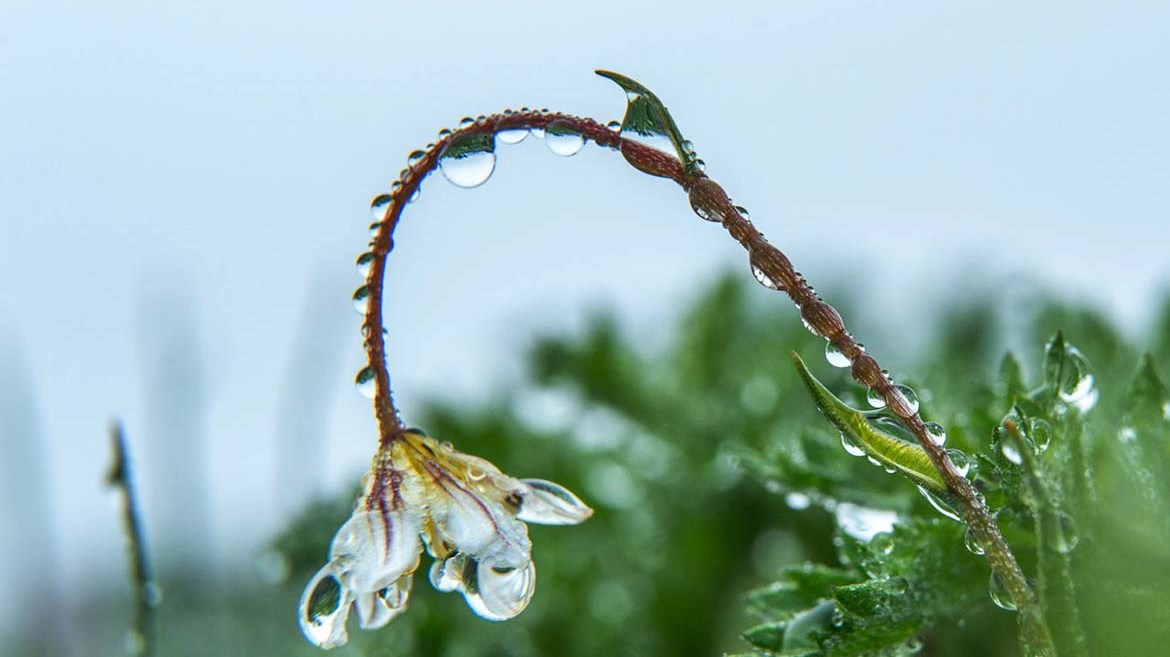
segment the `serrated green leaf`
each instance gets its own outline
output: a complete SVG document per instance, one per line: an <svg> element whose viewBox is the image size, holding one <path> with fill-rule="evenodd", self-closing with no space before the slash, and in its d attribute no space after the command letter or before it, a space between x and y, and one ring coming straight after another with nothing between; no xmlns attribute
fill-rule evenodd
<svg viewBox="0 0 1170 657"><path fill-rule="evenodd" d="M666 107L657 96L643 85L632 79L619 73L603 70L596 70L597 74L618 84L626 92L628 104L621 126L623 135L634 135L647 141L648 145L661 149L654 141L668 141L673 150L672 154L682 162L687 172L697 171L697 161L692 151L686 145L686 141ZM646 172L657 175L653 170Z"/></svg>
<svg viewBox="0 0 1170 657"><path fill-rule="evenodd" d="M875 427L862 412L849 406L834 395L813 375L799 356L793 351L792 357L802 379L824 417L850 438L868 455L887 468L892 468L928 490L938 493L946 493L946 486L924 450L918 445L898 438Z"/></svg>
<svg viewBox="0 0 1170 657"><path fill-rule="evenodd" d="M1023 394L1027 388L1024 378L1021 364L1012 351L1004 355L1000 365L998 380L1004 387L1004 393L1009 401Z"/></svg>

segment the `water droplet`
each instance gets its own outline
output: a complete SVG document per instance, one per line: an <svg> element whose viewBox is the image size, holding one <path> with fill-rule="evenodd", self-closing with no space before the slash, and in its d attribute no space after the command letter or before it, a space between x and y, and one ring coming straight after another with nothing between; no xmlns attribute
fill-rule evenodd
<svg viewBox="0 0 1170 657"><path fill-rule="evenodd" d="M517 129L504 130L497 133L497 140L506 144L516 144L521 142L529 135L529 130L524 128Z"/></svg>
<svg viewBox="0 0 1170 657"><path fill-rule="evenodd" d="M838 527L848 535L855 539L867 542L871 540L878 534L892 532L898 515L891 511L870 508L846 502L840 502L833 511Z"/></svg>
<svg viewBox="0 0 1170 657"><path fill-rule="evenodd" d="M999 607L1006 610L1013 611L1017 608L1006 587L998 575L993 572L990 578L989 589L990 596L993 602Z"/></svg>
<svg viewBox="0 0 1170 657"><path fill-rule="evenodd" d="M867 392L867 401L870 406L877 409L884 408L886 404L885 400L880 392L877 388L870 388Z"/></svg>
<svg viewBox="0 0 1170 657"><path fill-rule="evenodd" d="M393 200L392 194L382 194L375 197L371 202L371 214L375 222L379 222L383 220L390 205Z"/></svg>
<svg viewBox="0 0 1170 657"><path fill-rule="evenodd" d="M924 425L929 439L935 444L940 446L945 444L947 436L944 427L940 424L936 422L929 422Z"/></svg>
<svg viewBox="0 0 1170 657"><path fill-rule="evenodd" d="M1010 439L1005 439L1001 444L1001 452L1008 461L1016 465L1020 465L1022 461L1021 455L1014 444Z"/></svg>
<svg viewBox="0 0 1170 657"><path fill-rule="evenodd" d="M466 128L474 124L475 120L468 116L464 116L459 122L459 126L462 130L462 128Z"/></svg>
<svg viewBox="0 0 1170 657"><path fill-rule="evenodd" d="M754 278L763 286L771 290L780 290L781 286L767 275L759 266L753 263L751 266L751 270Z"/></svg>
<svg viewBox="0 0 1170 657"><path fill-rule="evenodd" d="M895 387L897 392L901 394L906 401L906 404L911 413L917 413L919 408L919 402L917 394L908 386L900 384Z"/></svg>
<svg viewBox="0 0 1170 657"><path fill-rule="evenodd" d="M845 432L841 432L841 440L844 450L849 454L853 456L863 456L867 453L864 450L852 435Z"/></svg>
<svg viewBox="0 0 1170 657"><path fill-rule="evenodd" d="M620 132L621 128L621 122L616 120L612 120L606 123L606 127L611 130L616 132Z"/></svg>
<svg viewBox="0 0 1170 657"><path fill-rule="evenodd" d="M680 144L684 152L692 154L695 152L693 141L684 139Z"/></svg>
<svg viewBox="0 0 1170 657"><path fill-rule="evenodd" d="M579 152L585 143L582 135L573 129L567 121L559 120L548 124L545 130L545 141L550 151L561 156L572 156Z"/></svg>
<svg viewBox="0 0 1170 657"><path fill-rule="evenodd" d="M747 209L742 206L734 206L737 212L745 219L750 219L750 214Z"/></svg>
<svg viewBox="0 0 1170 657"><path fill-rule="evenodd" d="M152 607L156 607L162 602L164 595L162 587L156 581L147 581L142 586L142 592L146 605Z"/></svg>
<svg viewBox="0 0 1170 657"><path fill-rule="evenodd" d="M374 254L371 252L366 252L359 255L356 260L355 264L358 274L363 278L367 277L374 260Z"/></svg>
<svg viewBox="0 0 1170 657"><path fill-rule="evenodd" d="M494 151L494 140L491 134L475 134L450 142L442 151L439 162L442 173L451 183L463 188L474 188L486 182L494 170L496 159Z"/></svg>
<svg viewBox="0 0 1170 657"><path fill-rule="evenodd" d="M342 587L333 570L333 565L329 564L317 573L306 587L300 601L299 608L301 629L307 639L315 645L326 649L344 645L347 641L345 623L353 595Z"/></svg>
<svg viewBox="0 0 1170 657"><path fill-rule="evenodd" d="M453 133L451 129L443 128L438 132L438 136L440 139L444 139L448 137Z"/></svg>
<svg viewBox="0 0 1170 657"><path fill-rule="evenodd" d="M439 446L442 451L449 454L454 453L455 449L453 444L449 441L442 441Z"/></svg>
<svg viewBox="0 0 1170 657"><path fill-rule="evenodd" d="M1066 349L1062 379L1059 383L1059 396L1064 401L1084 412L1090 410L1096 403L1098 396L1098 391L1095 386L1095 381L1088 362L1082 354L1075 347L1068 345Z"/></svg>
<svg viewBox="0 0 1170 657"><path fill-rule="evenodd" d="M986 550L980 545L976 536L972 529L968 526L964 538L964 544L967 550L973 554L978 555L984 555Z"/></svg>
<svg viewBox="0 0 1170 657"><path fill-rule="evenodd" d="M534 127L529 130L531 135L535 138L540 139L545 139L545 129L538 127Z"/></svg>
<svg viewBox="0 0 1170 657"><path fill-rule="evenodd" d="M474 482L482 481L486 476L486 471L483 469L469 464L466 469L468 479Z"/></svg>
<svg viewBox="0 0 1170 657"><path fill-rule="evenodd" d="M922 495L931 505L934 509L944 516L950 519L958 522L962 522L961 518L954 508L938 494L921 486L916 487Z"/></svg>
<svg viewBox="0 0 1170 657"><path fill-rule="evenodd" d="M354 306L358 313L364 315L367 311L369 304L370 292L368 286L363 285L354 291L353 298Z"/></svg>
<svg viewBox="0 0 1170 657"><path fill-rule="evenodd" d="M358 372L355 378L355 384L360 394L364 397L371 399L375 398L376 388L376 377L374 369L367 365Z"/></svg>
<svg viewBox="0 0 1170 657"><path fill-rule="evenodd" d="M135 630L130 630L126 632L125 643L125 649L127 654L137 657L146 653L147 645L146 638L139 632Z"/></svg>
<svg viewBox="0 0 1170 657"><path fill-rule="evenodd" d="M1067 554L1076 548L1080 539L1075 522L1071 516L1063 512L1059 512L1058 526L1056 528L1056 533L1053 538L1052 547L1057 551L1063 554Z"/></svg>
<svg viewBox="0 0 1170 657"><path fill-rule="evenodd" d="M1051 443L1052 435L1052 429L1050 424L1046 421L1040 418L1031 419L1030 426L1030 435L1037 453L1041 453L1045 452Z"/></svg>
<svg viewBox="0 0 1170 657"><path fill-rule="evenodd" d="M412 203L416 202L419 198L421 193L421 186L416 187L407 200L407 203Z"/></svg>
<svg viewBox="0 0 1170 657"><path fill-rule="evenodd" d="M960 476L966 477L971 468L970 459L965 453L957 449L948 449L947 452L948 457L954 466Z"/></svg>
<svg viewBox="0 0 1170 657"><path fill-rule="evenodd" d="M826 359L830 365L839 368L847 368L851 366L852 362L836 345L831 342L827 342L825 349Z"/></svg>
<svg viewBox="0 0 1170 657"><path fill-rule="evenodd" d="M426 153L421 150L415 150L408 155L407 159L407 163L408 167L413 168L420 161L425 157Z"/></svg>
<svg viewBox="0 0 1170 657"><path fill-rule="evenodd" d="M705 170L705 161L701 159L695 159L692 164L694 168L701 172Z"/></svg>
<svg viewBox="0 0 1170 657"><path fill-rule="evenodd" d="M785 495L785 502L788 507L796 511L806 510L811 504L811 498L806 494L794 491Z"/></svg>

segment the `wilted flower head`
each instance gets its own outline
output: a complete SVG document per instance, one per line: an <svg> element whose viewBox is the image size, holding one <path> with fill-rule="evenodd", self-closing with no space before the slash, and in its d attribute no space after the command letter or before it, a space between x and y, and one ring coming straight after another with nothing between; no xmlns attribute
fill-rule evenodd
<svg viewBox="0 0 1170 657"><path fill-rule="evenodd" d="M363 480L363 491L350 518L335 535L330 550L330 560L307 584L300 602L300 625L309 642L326 649L347 643L346 623L351 607L356 609L361 629L379 629L405 609L423 547L434 558L429 575L432 585L440 591L460 590L475 613L489 620L508 620L523 611L535 591L535 569L525 522L555 525L580 523L592 515L592 510L564 487L542 480L512 478L484 459L458 452L448 443L439 443L416 429L405 430L376 456L372 470Z"/></svg>

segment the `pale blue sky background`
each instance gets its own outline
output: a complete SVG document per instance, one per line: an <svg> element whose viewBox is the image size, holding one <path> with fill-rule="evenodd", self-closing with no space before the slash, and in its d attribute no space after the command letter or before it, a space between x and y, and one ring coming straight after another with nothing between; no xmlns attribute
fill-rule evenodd
<svg viewBox="0 0 1170 657"><path fill-rule="evenodd" d="M1170 279L1170 6L1163 2L675 2L670 9L603 0L586 3L214 2L69 2L6 0L0 7L0 327L1 393L29 415L49 461L51 495L32 504L8 498L3 504L50 511L61 580L77 592L121 576L120 535L98 480L107 461L104 427L111 416L124 416L142 466L149 521L161 535L186 525L163 493L176 454L199 461L210 473L206 556L241 563L314 488L342 489L368 461L374 441L367 403L351 390L362 355L349 295L358 280L350 263L366 241L367 202L394 178L408 153L463 116L523 105L546 106L605 119L622 115L624 95L590 71L599 66L625 72L659 92L718 180L814 282L856 280L874 307L931 300L976 283L996 284L1019 272L1070 296L1084 295L1137 325L1144 303ZM591 146L572 159L559 159L531 139L501 150L495 177L481 190L458 190L435 177L405 219L391 267L391 364L404 412L430 393L481 398L518 372L515 361L535 327L575 327L589 305L607 304L629 312L648 342L672 307L723 265L743 262L737 248L717 227L695 220L678 190ZM317 479L290 478L275 454L285 436L311 424L328 447ZM204 450L159 444L169 424L159 409L204 415ZM289 383L301 340L330 363L298 392ZM328 400L329 413L301 424L281 412L303 397ZM181 389L157 390L172 356L185 365ZM6 539L6 561L38 551ZM29 512L0 514L10 532ZM868 341L878 353L900 350Z"/></svg>

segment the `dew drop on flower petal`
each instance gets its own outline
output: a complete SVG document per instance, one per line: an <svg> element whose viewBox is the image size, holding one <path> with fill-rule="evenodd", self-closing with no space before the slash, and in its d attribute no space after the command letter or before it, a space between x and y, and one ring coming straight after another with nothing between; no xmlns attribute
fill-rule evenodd
<svg viewBox="0 0 1170 657"><path fill-rule="evenodd" d="M376 378L374 369L367 365L358 372L355 378L355 384L359 393L364 397L370 399L374 398L376 391Z"/></svg>
<svg viewBox="0 0 1170 657"><path fill-rule="evenodd" d="M526 479L521 482L527 487L516 517L522 521L548 525L563 525L580 523L592 515L593 510L586 505L575 495L564 487L552 482L535 479Z"/></svg>
<svg viewBox="0 0 1170 657"><path fill-rule="evenodd" d="M464 594L465 600L476 614L488 620L506 620L514 617L524 610L530 601L535 589L536 576L534 563L530 560L519 567L490 566L480 563L476 569L475 587L468 586L465 579Z"/></svg>
<svg viewBox="0 0 1170 657"><path fill-rule="evenodd" d="M327 649L344 645L348 639L345 626L352 595L343 588L334 574L332 563L319 570L306 587L301 598L299 608L300 627L307 640L316 646Z"/></svg>
<svg viewBox="0 0 1170 657"><path fill-rule="evenodd" d="M572 128L567 121L558 120L551 123L545 128L545 143L554 154L562 156L573 156L583 148L584 142L583 136Z"/></svg>
<svg viewBox="0 0 1170 657"><path fill-rule="evenodd" d="M853 362L832 342L827 342L825 349L826 360L834 367L841 368L850 368Z"/></svg>
<svg viewBox="0 0 1170 657"><path fill-rule="evenodd" d="M385 588L415 566L422 548L418 533L418 521L415 515L404 511L358 511L340 528L333 540L330 550L330 560L337 565L337 577L347 590L357 593L372 593Z"/></svg>
<svg viewBox="0 0 1170 657"><path fill-rule="evenodd" d="M464 188L474 188L486 182L494 171L496 156L494 152L494 140L492 134L473 134L453 141L447 144L440 155L439 164L443 175L454 185Z"/></svg>

